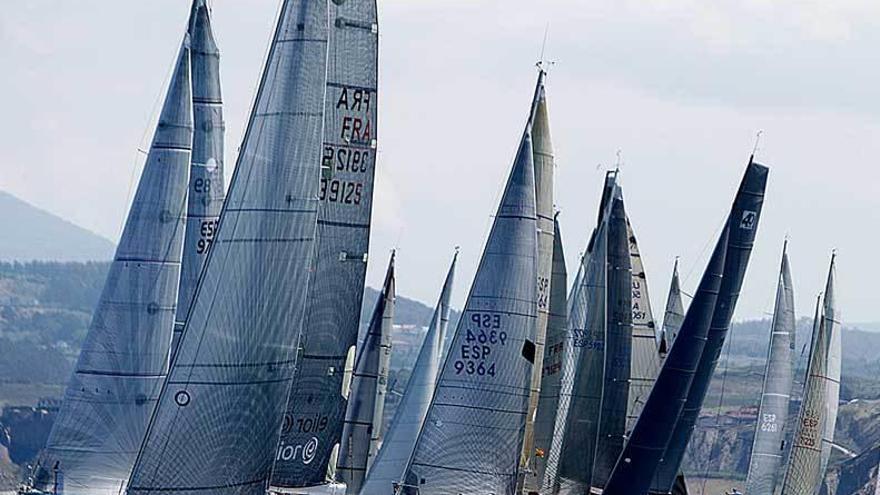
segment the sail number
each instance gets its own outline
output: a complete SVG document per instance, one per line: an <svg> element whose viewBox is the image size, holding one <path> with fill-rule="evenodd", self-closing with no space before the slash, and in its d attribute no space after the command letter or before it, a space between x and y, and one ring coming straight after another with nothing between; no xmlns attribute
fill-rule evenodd
<svg viewBox="0 0 880 495"><path fill-rule="evenodd" d="M761 431L768 432L778 432L777 416L776 414L762 414Z"/></svg>
<svg viewBox="0 0 880 495"><path fill-rule="evenodd" d="M799 437L802 446L817 448L819 443L819 433L818 429L820 424L820 420L817 414L809 411L803 418L801 422L801 429Z"/></svg>
<svg viewBox="0 0 880 495"><path fill-rule="evenodd" d="M321 180L319 200L323 201L326 200L330 202L359 205L362 199L363 183L332 179L322 178Z"/></svg>
<svg viewBox="0 0 880 495"><path fill-rule="evenodd" d="M493 354L493 349L499 346L506 346L508 339L507 332L500 330L501 324L501 318L499 314L471 313L470 324L466 331L465 339L466 344L459 346L459 358L453 364L457 376L462 374L495 377L497 373L495 363L488 360Z"/></svg>
<svg viewBox="0 0 880 495"><path fill-rule="evenodd" d="M205 254L213 242L214 238L219 222L219 220L209 220L205 221L202 221L200 225L200 237L197 243L197 254Z"/></svg>
<svg viewBox="0 0 880 495"><path fill-rule="evenodd" d="M367 171L370 160L370 150L365 150L333 145L325 143L322 159L322 167L325 169L333 169L340 172L350 172L363 173Z"/></svg>
<svg viewBox="0 0 880 495"><path fill-rule="evenodd" d="M589 350L595 350L600 351L604 350L604 341L593 339L589 332L587 330L573 329L571 333L572 344L574 347L585 348Z"/></svg>

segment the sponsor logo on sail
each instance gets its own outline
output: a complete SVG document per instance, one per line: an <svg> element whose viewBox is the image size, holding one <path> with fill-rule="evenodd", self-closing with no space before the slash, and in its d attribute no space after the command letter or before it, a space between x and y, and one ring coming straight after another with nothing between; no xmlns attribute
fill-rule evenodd
<svg viewBox="0 0 880 495"><path fill-rule="evenodd" d="M315 437L311 437L305 444L293 445L289 445L281 444L276 455L276 461L286 461L299 460L306 465L310 464L315 459L320 441Z"/></svg>

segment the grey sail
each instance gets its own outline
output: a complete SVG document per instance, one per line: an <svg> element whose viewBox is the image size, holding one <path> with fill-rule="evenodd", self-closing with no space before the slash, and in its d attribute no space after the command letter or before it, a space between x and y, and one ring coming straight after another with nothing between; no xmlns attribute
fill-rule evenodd
<svg viewBox="0 0 880 495"><path fill-rule="evenodd" d="M186 317L190 309L198 281L217 227L225 193L224 178L224 136L225 124L223 119L219 64L220 55L212 32L210 12L205 0L194 0L189 23L191 46L192 98L194 128L187 204L186 227L171 355L173 360Z"/></svg>
<svg viewBox="0 0 880 495"><path fill-rule="evenodd" d="M607 273L605 357L603 379L604 380L595 453L590 484L593 487L603 488L623 447L628 418L634 338L633 331L633 284L629 229L622 195L618 194L612 201L609 223Z"/></svg>
<svg viewBox="0 0 880 495"><path fill-rule="evenodd" d="M416 490L421 495L440 493L511 494L516 491L535 351L537 251L537 223L535 211L535 185L531 141L528 131L522 140L466 303L441 370L437 385L413 454L409 463L405 480L408 491Z"/></svg>
<svg viewBox="0 0 880 495"><path fill-rule="evenodd" d="M445 279L441 294L405 390L382 444L369 471L360 492L364 495L386 495L392 492L403 480L408 462L412 453L435 389L443 348L443 344L449 319L451 294L457 257L456 253Z"/></svg>
<svg viewBox="0 0 880 495"><path fill-rule="evenodd" d="M795 345L795 322L793 288L787 246L783 251L770 338L762 392L746 484L746 493L751 495L774 494L777 480L781 478L781 469L790 400L793 382L793 364Z"/></svg>
<svg viewBox="0 0 880 495"><path fill-rule="evenodd" d="M40 462L35 488L51 492L57 478L63 479L63 493L97 495L118 493L127 480L157 400L162 382L168 370L168 360L177 296L184 229L186 191L192 141L192 117L189 48L182 46L135 196L100 298L72 376Z"/></svg>
<svg viewBox="0 0 880 495"><path fill-rule="evenodd" d="M642 412L605 488L605 493L611 495L639 495L649 493L670 493L679 471L680 463L703 399L732 315L758 224L768 172L768 168L750 161L719 240L685 317L676 343L670 351Z"/></svg>
<svg viewBox="0 0 880 495"><path fill-rule="evenodd" d="M295 340L304 316L314 245L319 185L327 48L327 14L325 2L292 0L284 1L221 218L176 354L129 482L128 494L263 494L266 489L295 361Z"/></svg>
<svg viewBox="0 0 880 495"><path fill-rule="evenodd" d="M651 306L645 269L633 228L629 220L627 221L632 275L631 297L632 301L632 350L626 425L626 433L631 431L655 382L661 364L657 325L655 323Z"/></svg>
<svg viewBox="0 0 880 495"><path fill-rule="evenodd" d="M298 351L296 372L291 388L271 486L285 488L312 486L325 484L333 453L339 446L347 402L342 393L343 373L347 355L356 342L366 272L376 155L378 26L375 0L341 1L329 2L329 45L324 115L316 254L309 288L308 305ZM286 454L298 451L311 452L308 456Z"/></svg>
<svg viewBox="0 0 880 495"><path fill-rule="evenodd" d="M583 265L569 298L568 327L560 383L560 397L542 485L544 493L583 493L588 491L598 432L598 421L602 398L606 317L606 287L610 213L612 209L609 205L617 193L614 174L609 174L606 178L597 226L592 234L583 259Z"/></svg>
<svg viewBox="0 0 880 495"><path fill-rule="evenodd" d="M841 330L841 318L840 311L837 305L835 293L836 265L836 254L831 261L824 295L823 312L823 318L828 336L826 388L826 421L823 435L820 471L824 474L830 458L836 426L839 406L841 365L842 354L841 343L842 339Z"/></svg>
<svg viewBox="0 0 880 495"><path fill-rule="evenodd" d="M382 291L376 303L363 344L360 348L355 362L336 471L337 479L345 483L347 493L358 494L374 454L373 447L380 437L381 423L386 390L391 348L391 334L393 325L395 289L394 258L392 254Z"/></svg>
<svg viewBox="0 0 880 495"><path fill-rule="evenodd" d="M550 314L547 329L547 344L545 348L542 381L538 408L536 413L534 442L535 460L530 471L526 473L526 492L537 492L542 484L551 445L560 395L560 382L565 346L568 315L567 291L568 287L565 259L558 220L554 219L554 235L553 266L551 278Z"/></svg>
<svg viewBox="0 0 880 495"><path fill-rule="evenodd" d="M681 468L681 464L705 398L725 340L745 275L758 227L768 175L768 168L750 160L745 173L728 221L729 227L729 236L722 282L698 369L688 393L687 400L678 421L658 471L658 483L655 487L665 493L670 490Z"/></svg>
<svg viewBox="0 0 880 495"><path fill-rule="evenodd" d="M827 384L828 346L830 340L821 311L821 296L818 297L816 306L810 352L802 400L792 440L792 444L781 490L781 495L813 495L818 493L824 473L822 466L822 446L827 418L826 400L827 396Z"/></svg>
<svg viewBox="0 0 880 495"><path fill-rule="evenodd" d="M535 491L538 487L537 478L530 475L536 462L535 446L535 423L542 385L544 359L548 351L545 347L551 308L552 286L552 269L554 245L554 210L553 195L554 161L545 84L546 72L539 68L538 80L529 121L527 125L531 130L536 191L536 208L538 223L538 237L537 294L538 314L535 340L536 352L523 445L521 473L524 483L528 483L528 488Z"/></svg>
<svg viewBox="0 0 880 495"><path fill-rule="evenodd" d="M667 297L660 343L661 349L661 356L665 358L675 341L684 319L684 309L682 299L678 269L678 259L676 259L674 266L673 273Z"/></svg>

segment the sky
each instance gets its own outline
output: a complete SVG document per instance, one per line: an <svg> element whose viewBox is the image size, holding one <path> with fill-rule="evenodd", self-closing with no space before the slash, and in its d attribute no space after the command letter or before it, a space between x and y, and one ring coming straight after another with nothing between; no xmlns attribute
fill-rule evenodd
<svg viewBox="0 0 880 495"><path fill-rule="evenodd" d="M845 324L880 320L873 281L880 278L880 268L873 258L880 240L880 97L880 3L873 0L639 0L380 0L380 84L379 147L368 284L379 286L391 248L398 248L398 292L433 305L455 246L462 247L454 305L463 305L525 122L541 53L550 68L548 92L553 140L557 158L555 194L569 270L573 273L595 219L604 171L619 164L627 210L639 238L656 316L661 316L673 260L679 255L685 292L694 290L760 131L762 135L755 158L772 169L756 245L735 318L765 317L772 310L782 242L789 237L798 315L808 316L825 278L831 250L838 249L838 296ZM115 241L119 237L156 116L188 16L189 0L152 0L148 2L31 0L5 3L0 21L0 188ZM278 0L214 0L214 26L221 52L227 138L227 173L231 173L278 7Z"/></svg>

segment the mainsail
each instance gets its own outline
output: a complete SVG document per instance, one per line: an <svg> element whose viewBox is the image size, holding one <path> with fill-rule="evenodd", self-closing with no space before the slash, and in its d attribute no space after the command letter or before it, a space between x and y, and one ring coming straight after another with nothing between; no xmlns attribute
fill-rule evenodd
<svg viewBox="0 0 880 495"><path fill-rule="evenodd" d="M460 320L442 368L434 395L408 467L405 480L410 489L424 495L437 493L512 494L516 491L535 351L537 251L537 224L535 210L535 180L530 132L526 132L521 143Z"/></svg>
<svg viewBox="0 0 880 495"><path fill-rule="evenodd" d="M332 456L340 441L347 402L342 393L343 373L347 355L356 342L366 272L376 155L378 26L375 0L329 1L329 37L320 186L316 251L308 293L308 302L297 358L297 366L290 393L271 483L272 487L304 487L325 483ZM284 454L299 451L310 453L306 456Z"/></svg>
<svg viewBox="0 0 880 495"><path fill-rule="evenodd" d="M393 325L395 294L394 253L392 254L381 293L374 309L364 341L358 353L354 368L336 473L338 480L346 484L346 493L357 494L375 455L381 435L382 415L384 408L391 349L391 334Z"/></svg>
<svg viewBox="0 0 880 495"><path fill-rule="evenodd" d="M525 487L529 493L537 492L542 483L553 436L553 430L560 397L560 380L563 362L568 316L567 289L568 291L567 272L558 218L554 218L554 236L553 265L551 279L550 314L547 329L547 343L544 356L542 381L538 408L536 413L534 442L535 460L530 469L525 475Z"/></svg>
<svg viewBox="0 0 880 495"><path fill-rule="evenodd" d="M630 255L632 270L632 350L626 429L627 434L631 431L655 382L661 363L658 344L658 330L654 320L649 298L647 279L637 240L630 221L627 221Z"/></svg>
<svg viewBox="0 0 880 495"><path fill-rule="evenodd" d="M612 495L640 495L648 492L669 493L675 481L683 454L705 394L730 322L758 224L768 172L766 167L750 161L722 233L701 281L695 298L688 311L679 334L679 343L673 346L642 412L606 486L605 493Z"/></svg>
<svg viewBox="0 0 880 495"><path fill-rule="evenodd" d="M841 322L840 312L837 306L835 292L836 266L836 254L832 256L824 295L823 318L828 336L826 391L826 421L822 439L822 453L820 469L824 476L831 454L836 426L839 406L842 348Z"/></svg>
<svg viewBox="0 0 880 495"><path fill-rule="evenodd" d="M223 169L224 157L224 126L219 68L220 55L212 32L210 12L205 0L193 0L189 26L191 62L193 119L194 126L187 206L186 223L179 289L171 352L172 359L176 352L178 342L195 293L198 281L217 227L225 193Z"/></svg>
<svg viewBox="0 0 880 495"><path fill-rule="evenodd" d="M325 2L287 0L283 4L220 223L183 331L176 357L165 382L145 440L132 473L127 494L260 494L265 493L295 362L295 339L304 315L314 245L321 158L321 130L323 125L328 22ZM309 457L315 450L301 448L289 456Z"/></svg>
<svg viewBox="0 0 880 495"><path fill-rule="evenodd" d="M675 341L684 319L684 312L678 267L678 259L676 259L674 265L673 272L667 297L660 343L660 348L661 356L665 357L668 353Z"/></svg>
<svg viewBox="0 0 880 495"><path fill-rule="evenodd" d="M157 400L162 382L168 370L168 360L180 272L187 186L192 140L192 116L189 48L185 42L180 52L136 193L100 298L75 368L66 390L62 406L52 429L36 475L35 488L51 492L57 480L63 479L64 493L94 495L117 494L127 480Z"/></svg>
<svg viewBox="0 0 880 495"><path fill-rule="evenodd" d="M537 295L538 313L535 338L536 350L523 445L521 475L530 490L537 490L537 478L528 475L536 461L535 448L535 423L542 385L544 359L550 351L545 347L551 308L552 286L552 268L554 244L553 180L554 174L554 158L549 123L548 107L544 80L547 73L540 67L530 118L526 126L531 130L536 192L536 210L538 226Z"/></svg>
<svg viewBox="0 0 880 495"><path fill-rule="evenodd" d="M783 454L790 399L793 382L793 359L795 347L795 324L793 287L786 242L783 251L770 338L761 399L746 484L746 493L751 495L770 494L775 492L776 483L779 478Z"/></svg>
<svg viewBox="0 0 880 495"><path fill-rule="evenodd" d="M404 393L393 418L383 443L369 471L360 492L364 495L387 495L403 481L407 464L412 453L435 388L450 310L450 299L457 256L456 252L448 272L436 307Z"/></svg>

